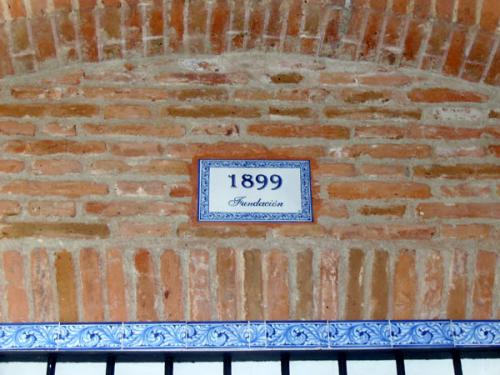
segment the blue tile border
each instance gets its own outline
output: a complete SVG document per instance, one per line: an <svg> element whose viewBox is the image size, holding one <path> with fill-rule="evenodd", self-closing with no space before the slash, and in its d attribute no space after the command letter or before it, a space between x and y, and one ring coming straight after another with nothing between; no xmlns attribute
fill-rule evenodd
<svg viewBox="0 0 500 375"><path fill-rule="evenodd" d="M500 321L462 321L440 320L388 321L266 321L208 322L133 322L111 323L12 323L0 324L0 351L157 351L214 351L257 350L261 351L284 350L330 350L343 349L368 350L408 348L435 349L470 348L500 348Z"/></svg>

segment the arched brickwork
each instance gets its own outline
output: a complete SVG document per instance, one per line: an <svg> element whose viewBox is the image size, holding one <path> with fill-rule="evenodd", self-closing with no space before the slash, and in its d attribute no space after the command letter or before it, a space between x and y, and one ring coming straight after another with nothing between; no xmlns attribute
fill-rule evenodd
<svg viewBox="0 0 500 375"><path fill-rule="evenodd" d="M212 0L147 0L2 0L0 6L0 76L23 73L80 62L99 61L136 56L168 55L172 53L222 53L226 51L245 51L249 50L274 51L324 56L347 60L376 62L382 64L417 68L493 85L500 85L500 62L499 33L500 2L496 0L292 0Z"/></svg>

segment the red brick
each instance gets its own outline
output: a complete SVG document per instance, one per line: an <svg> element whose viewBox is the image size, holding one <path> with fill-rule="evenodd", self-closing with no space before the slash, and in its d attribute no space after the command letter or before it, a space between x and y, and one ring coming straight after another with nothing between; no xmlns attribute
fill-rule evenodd
<svg viewBox="0 0 500 375"><path fill-rule="evenodd" d="M472 239L487 239L492 231L492 227L490 225L482 224L462 224L460 225L442 225L440 232L442 237L448 238L452 238L461 240Z"/></svg>
<svg viewBox="0 0 500 375"><path fill-rule="evenodd" d="M441 305L444 293L444 262L443 257L439 251L433 251L428 254L426 254L424 264L424 273L421 277L419 285L422 290L422 300L419 304L419 318L424 319L437 319L441 318Z"/></svg>
<svg viewBox="0 0 500 375"><path fill-rule="evenodd" d="M111 321L125 321L129 319L127 308L126 290L128 290L129 286L124 274L124 263L121 249L112 248L105 251L105 273L106 277L105 284L107 301L106 305L107 309L107 318Z"/></svg>
<svg viewBox="0 0 500 375"><path fill-rule="evenodd" d="M165 223L156 223L152 224L146 223L122 222L118 224L118 234L126 238L130 238L145 237L145 236L158 238L162 237L166 237L171 234L171 228L169 224Z"/></svg>
<svg viewBox="0 0 500 375"><path fill-rule="evenodd" d="M342 152L345 156L357 158L364 156L369 156L372 158L393 158L400 159L398 158L414 159L431 157L432 149L429 145L411 144L370 144L368 145L360 144L344 147Z"/></svg>
<svg viewBox="0 0 500 375"><path fill-rule="evenodd" d="M409 319L415 315L417 288L416 262L415 257L415 252L411 250L402 250L398 255L395 264L395 268L393 278L393 319Z"/></svg>
<svg viewBox="0 0 500 375"><path fill-rule="evenodd" d="M332 232L332 236L337 239L342 240L429 240L433 238L437 230L431 226L409 224L405 225L401 224L384 225L376 224L353 224L348 226L334 225Z"/></svg>
<svg viewBox="0 0 500 375"><path fill-rule="evenodd" d="M74 217L76 214L76 207L75 202L69 201L30 201L28 205L28 210L30 215L35 216L52 217L50 216L61 217Z"/></svg>
<svg viewBox="0 0 500 375"><path fill-rule="evenodd" d="M97 160L90 165L90 172L93 174L104 174L107 172L111 173L109 174L125 173L131 170L132 167L123 161L121 160Z"/></svg>
<svg viewBox="0 0 500 375"><path fill-rule="evenodd" d="M183 203L179 203L159 201L136 201L132 200L130 201L90 202L85 203L85 209L87 213L106 217L123 216L150 215L186 215L188 209L187 205Z"/></svg>
<svg viewBox="0 0 500 375"><path fill-rule="evenodd" d="M61 136L65 137L76 136L76 126L74 125L69 124L53 123L48 123L42 130L44 134L55 136Z"/></svg>
<svg viewBox="0 0 500 375"><path fill-rule="evenodd" d="M0 200L0 217L9 216L13 216L17 215L21 213L21 207L19 203L14 201Z"/></svg>
<svg viewBox="0 0 500 375"><path fill-rule="evenodd" d="M51 274L54 272L46 249L35 249L31 251L30 258L31 292L33 300L33 320L36 322L46 322L57 321L56 310L56 303L51 280Z"/></svg>
<svg viewBox="0 0 500 375"><path fill-rule="evenodd" d="M455 30L452 35L451 40L443 70L446 74L451 75L458 76L461 67L465 56L464 54L466 46L466 33L462 30Z"/></svg>
<svg viewBox="0 0 500 375"><path fill-rule="evenodd" d="M209 124L205 125L199 125L192 127L190 133L193 135L205 135L226 136L238 136L240 132L239 126L235 124L226 124L228 125L220 124Z"/></svg>
<svg viewBox="0 0 500 375"><path fill-rule="evenodd" d="M265 238L267 233L267 228L262 225L251 225L253 226L237 225L227 226L218 224L212 225L194 226L190 223L183 223L178 226L177 235L181 237L223 238L245 237L252 238Z"/></svg>
<svg viewBox="0 0 500 375"><path fill-rule="evenodd" d="M427 89L414 89L408 93L409 99L415 102L437 103L450 102L484 102L488 100L488 96L479 93L463 91L459 91L446 88L431 88Z"/></svg>
<svg viewBox="0 0 500 375"><path fill-rule="evenodd" d="M346 205L337 203L330 201L321 201L318 208L314 210L315 214L319 216L319 217L324 216L338 218L348 218L349 216L348 210Z"/></svg>
<svg viewBox="0 0 500 375"><path fill-rule="evenodd" d="M173 106L167 107L162 110L162 115L165 116L183 117L204 118L236 117L247 118L254 118L260 116L260 111L254 107L246 107L231 105L224 105L206 105L190 106L186 105L182 106ZM1 106L0 108L0 115L1 113Z"/></svg>
<svg viewBox="0 0 500 375"><path fill-rule="evenodd" d="M422 125L418 125L414 124L409 127L407 136L410 138L419 139L433 139L456 140L465 140L469 139L480 138L484 132L484 129L472 128L452 127L442 126Z"/></svg>
<svg viewBox="0 0 500 375"><path fill-rule="evenodd" d="M100 258L98 253L95 249L85 248L80 251L80 260L81 294L82 311L83 313L82 317L84 321L96 322L104 320L104 308L103 297L101 287L102 284L100 274L101 276Z"/></svg>
<svg viewBox="0 0 500 375"><path fill-rule="evenodd" d="M341 126L317 125L294 125L282 123L262 123L260 124L250 124L247 128L247 133L251 135L274 137L300 137L305 138L314 137L330 139L349 139L349 129Z"/></svg>
<svg viewBox="0 0 500 375"><path fill-rule="evenodd" d="M41 237L54 238L89 239L109 238L109 227L105 224L97 224L79 223L71 222L67 223L61 222L16 222L14 223L6 223L1 225L0 238L11 239L16 239L34 237L43 238Z"/></svg>
<svg viewBox="0 0 500 375"><path fill-rule="evenodd" d="M338 252L330 249L321 251L319 283L319 309L318 318L324 320L337 320L340 318L339 307L339 278L340 256Z"/></svg>
<svg viewBox="0 0 500 375"><path fill-rule="evenodd" d="M355 137L364 138L375 138L396 139L400 139L406 136L407 131L407 127L385 126L372 125L374 126L357 126L355 129Z"/></svg>
<svg viewBox="0 0 500 375"><path fill-rule="evenodd" d="M79 154L87 154L102 153L106 151L106 145L102 142L91 141L87 142L80 142L65 140L45 140L29 141L16 140L12 141L9 141L4 144L4 151L10 153L34 155L49 155L62 153Z"/></svg>
<svg viewBox="0 0 500 375"><path fill-rule="evenodd" d="M160 181L119 181L116 185L116 191L117 195L145 196L164 195L166 187L165 183Z"/></svg>
<svg viewBox="0 0 500 375"><path fill-rule="evenodd" d="M36 128L34 124L28 123L21 123L13 121L0 121L0 135L15 136L25 135L26 136L34 136Z"/></svg>
<svg viewBox="0 0 500 375"><path fill-rule="evenodd" d="M364 292L366 281L366 275L365 277L366 268L364 264L364 252L359 249L351 249L349 252L347 284L345 310L344 315L347 320L359 320L363 318L364 305Z"/></svg>
<svg viewBox="0 0 500 375"><path fill-rule="evenodd" d="M421 115L421 110L416 109L412 110L404 110L380 108L370 107L372 108L351 108L329 107L325 107L324 113L327 118L344 118L354 120L366 120L389 119L393 118L402 119L420 119Z"/></svg>
<svg viewBox="0 0 500 375"><path fill-rule="evenodd" d="M494 35L480 31L476 34L474 42L471 47L468 57L469 61L480 63L484 63L489 57L493 46L494 40Z"/></svg>
<svg viewBox="0 0 500 375"><path fill-rule="evenodd" d="M259 320L264 319L263 289L262 255L260 250L247 250L243 252L244 262L244 278L243 282L244 288L244 319L249 320Z"/></svg>
<svg viewBox="0 0 500 375"><path fill-rule="evenodd" d="M482 28L490 32L494 32L498 26L498 21L500 18L500 8L496 0L484 0L483 3L481 14L480 24Z"/></svg>
<svg viewBox="0 0 500 375"><path fill-rule="evenodd" d="M489 186L484 184L461 183L463 184L451 185L445 185L440 187L440 190L443 196L448 197L485 197L490 196L491 190Z"/></svg>
<svg viewBox="0 0 500 375"><path fill-rule="evenodd" d="M410 64L414 62L418 59L418 54L424 39L425 29L423 24L417 20L413 20L409 23L409 27L404 45L403 59Z"/></svg>
<svg viewBox="0 0 500 375"><path fill-rule="evenodd" d="M325 237L327 234L326 228L318 224L301 224L296 223L287 225L285 224L273 230L273 236L294 237L298 238L303 237Z"/></svg>
<svg viewBox="0 0 500 375"><path fill-rule="evenodd" d="M191 184L189 183L178 183L171 185L169 188L169 196L172 197L176 198L191 197L193 193L193 188Z"/></svg>
<svg viewBox="0 0 500 375"><path fill-rule="evenodd" d="M492 179L500 177L500 166L492 164L484 164L480 165L468 164L457 164L455 165L440 165L422 166L414 167L414 175L418 177L427 178L466 179L471 178L480 179Z"/></svg>
<svg viewBox="0 0 500 375"><path fill-rule="evenodd" d="M340 94L340 98L347 103L352 104L372 103L376 102L381 103L386 103L390 101L397 100L397 94L391 91L387 90L376 90L378 91L370 90L371 91L356 89L343 89Z"/></svg>
<svg viewBox="0 0 500 375"><path fill-rule="evenodd" d="M383 86L398 87L405 86L411 83L412 79L408 76L403 74L395 73L378 73L376 74L371 74L361 75L357 77L357 82L364 85L377 86Z"/></svg>
<svg viewBox="0 0 500 375"><path fill-rule="evenodd" d="M136 105L115 105L111 106L104 107L104 119L124 119L128 120L133 119L147 119L151 117L151 110L147 107Z"/></svg>
<svg viewBox="0 0 500 375"><path fill-rule="evenodd" d="M123 142L119 143L111 144L110 150L113 155L127 157L153 156L161 156L163 153L163 148L160 144L151 142L138 143L134 142Z"/></svg>
<svg viewBox="0 0 500 375"><path fill-rule="evenodd" d="M153 266L153 260L150 253L147 249L140 249L134 253L134 262L136 274L136 318L141 321L158 321L158 316L156 304L155 274Z"/></svg>
<svg viewBox="0 0 500 375"><path fill-rule="evenodd" d="M315 176L327 176L348 177L353 177L357 175L356 169L354 164L342 163L321 163L318 167L314 172Z"/></svg>
<svg viewBox="0 0 500 375"><path fill-rule="evenodd" d="M492 315L494 293L495 271L498 258L497 253L480 250L477 254L474 276L473 299L472 297L473 306L472 319L489 319Z"/></svg>
<svg viewBox="0 0 500 375"><path fill-rule="evenodd" d="M321 72L319 78L320 83L323 84L330 84L334 85L347 84L353 84L357 82L357 76L351 73L324 72Z"/></svg>
<svg viewBox="0 0 500 375"><path fill-rule="evenodd" d="M55 261L57 291L58 295L59 313L59 320L62 322L78 322L77 292L74 267L71 253L65 250L62 251L57 253Z"/></svg>
<svg viewBox="0 0 500 375"><path fill-rule="evenodd" d="M155 81L163 83L177 83L202 84L207 85L230 84L247 84L249 79L246 73L237 72L235 73L213 73L209 72L205 73L196 73L191 72L187 73L163 73L156 76Z"/></svg>
<svg viewBox="0 0 500 375"><path fill-rule="evenodd" d="M387 251L377 250L374 254L372 269L370 306L370 319L387 319L388 315L389 289L389 256Z"/></svg>
<svg viewBox="0 0 500 375"><path fill-rule="evenodd" d="M362 199L379 199L400 198L417 199L428 198L431 196L429 187L424 184L405 182L382 182L359 181L355 182L343 182L333 183L328 186L328 193L331 198L345 199L349 200Z"/></svg>
<svg viewBox="0 0 500 375"><path fill-rule="evenodd" d="M217 0L213 6L212 15L211 36L212 52L217 54L221 53L225 50L226 38L226 33L228 29L229 19L229 15L230 11L228 1L226 0Z"/></svg>
<svg viewBox="0 0 500 375"><path fill-rule="evenodd" d="M496 157L500 157L500 145L491 145L487 147L489 148L488 149L489 153Z"/></svg>
<svg viewBox="0 0 500 375"><path fill-rule="evenodd" d="M172 250L165 250L162 254L160 260L160 276L162 288L162 296L165 314L164 318L167 320L179 321L184 319L184 298L185 292L182 279L182 269L180 256Z"/></svg>
<svg viewBox="0 0 500 375"><path fill-rule="evenodd" d="M86 104L21 104L0 104L0 116L19 117L23 117L27 116L32 117L89 117L96 115L98 112L97 106Z"/></svg>
<svg viewBox="0 0 500 375"><path fill-rule="evenodd" d="M115 126L100 124L85 124L83 127L84 132L91 135L123 135L147 137L165 137L170 138L183 136L185 133L184 127L180 125L168 124L158 126L144 125L113 125Z"/></svg>
<svg viewBox="0 0 500 375"><path fill-rule="evenodd" d="M59 175L71 173L79 173L82 171L82 167L79 161L75 160L51 159L47 159L45 160L37 160L33 162L32 167L32 171L34 174L51 175Z"/></svg>
<svg viewBox="0 0 500 375"><path fill-rule="evenodd" d="M288 258L285 252L278 250L272 250L265 255L266 268L265 287L265 299L266 303L265 316L265 320L286 320L290 318L289 291L289 267Z"/></svg>
<svg viewBox="0 0 500 375"><path fill-rule="evenodd" d="M307 118L312 117L312 112L311 108L305 107L294 107L288 108L284 107L270 106L268 112L271 117L276 116L292 117L303 118Z"/></svg>
<svg viewBox="0 0 500 375"><path fill-rule="evenodd" d="M313 315L314 302L313 287L313 251L310 249L297 253L296 271L297 298L295 302L295 319L310 319Z"/></svg>
<svg viewBox="0 0 500 375"><path fill-rule="evenodd" d="M187 175L189 172L187 163L182 161L174 160L151 160L145 164L141 164L134 167L134 171L138 173L144 174L161 175Z"/></svg>
<svg viewBox="0 0 500 375"><path fill-rule="evenodd" d="M468 261L468 251L458 250L454 250L451 267L449 272L450 283L448 293L447 317L451 319L465 319L466 317L467 297L469 292L468 289L468 276L469 274L467 265Z"/></svg>
<svg viewBox="0 0 500 375"><path fill-rule="evenodd" d="M98 56L97 47L96 28L94 11L92 9L88 9L80 12L80 18L78 24L79 29L82 37L82 50L84 57L85 61L98 61Z"/></svg>
<svg viewBox="0 0 500 375"><path fill-rule="evenodd" d="M270 80L272 83L279 84L297 84L301 82L304 78L302 75L296 72L283 72L285 73L280 73L270 76Z"/></svg>
<svg viewBox="0 0 500 375"><path fill-rule="evenodd" d="M358 211L361 215L368 216L393 216L402 217L405 213L406 209L405 205L378 206L368 206L366 205L359 208Z"/></svg>
<svg viewBox="0 0 500 375"><path fill-rule="evenodd" d="M216 268L218 284L217 295L217 319L222 320L236 320L237 316L238 300L240 296L238 285L236 263L236 252L232 249L221 248L217 250Z"/></svg>
<svg viewBox="0 0 500 375"><path fill-rule="evenodd" d="M18 180L6 183L2 187L1 192L5 193L38 196L52 195L57 196L64 196L70 198L76 198L88 195L105 195L108 193L108 189L107 185L84 181L40 181Z"/></svg>
<svg viewBox="0 0 500 375"><path fill-rule="evenodd" d="M16 173L21 172L24 168L24 163L23 161L13 160L0 159L0 173Z"/></svg>
<svg viewBox="0 0 500 375"><path fill-rule="evenodd" d="M170 28L169 37L170 47L175 51L179 51L180 47L181 47L184 35L184 0L172 0L171 4L169 26L170 24Z"/></svg>
<svg viewBox="0 0 500 375"><path fill-rule="evenodd" d="M189 297L190 315L189 319L194 321L205 320L210 320L212 317L211 304L210 289L209 258L209 253L204 250L191 250L189 254Z"/></svg>
<svg viewBox="0 0 500 375"><path fill-rule="evenodd" d="M21 252L12 250L3 253L3 267L5 284L4 289L5 291L4 302L7 302L8 308L8 320L12 322L27 322L30 320L28 300L26 285L24 285L24 258Z"/></svg>
<svg viewBox="0 0 500 375"><path fill-rule="evenodd" d="M416 210L418 215L425 219L432 218L450 218L454 219L465 218L487 218L496 219L500 218L500 203L422 203L417 206Z"/></svg>

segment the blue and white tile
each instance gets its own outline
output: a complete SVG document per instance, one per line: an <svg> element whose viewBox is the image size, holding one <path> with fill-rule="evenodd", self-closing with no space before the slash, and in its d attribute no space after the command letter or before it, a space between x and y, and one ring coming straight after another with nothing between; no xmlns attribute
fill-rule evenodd
<svg viewBox="0 0 500 375"><path fill-rule="evenodd" d="M453 340L450 323L449 321L390 321L391 331L391 341L394 347L453 347Z"/></svg>
<svg viewBox="0 0 500 375"><path fill-rule="evenodd" d="M214 323L202 322L198 323L194 322L192 323L188 323L186 327L186 348L203 349L247 349L249 345L246 335L247 322L212 322Z"/></svg>
<svg viewBox="0 0 500 375"><path fill-rule="evenodd" d="M245 332L245 336L247 339L249 347L253 349L260 348L265 348L267 344L267 338L266 323L262 321L250 321L244 330Z"/></svg>
<svg viewBox="0 0 500 375"><path fill-rule="evenodd" d="M328 348L328 326L327 322L312 322L298 321L296 322L267 322L266 326L267 348L288 348L292 349L307 348Z"/></svg>
<svg viewBox="0 0 500 375"><path fill-rule="evenodd" d="M0 350L41 350L45 349L50 350L56 349L56 340L58 336L58 332L57 330L58 324L4 324L0 326Z"/></svg>
<svg viewBox="0 0 500 375"><path fill-rule="evenodd" d="M455 347L493 346L500 346L500 321L452 321L451 326Z"/></svg>
<svg viewBox="0 0 500 375"><path fill-rule="evenodd" d="M331 348L356 348L360 349L365 348L390 348L391 344L390 337L390 327L388 321L351 321L345 322L329 321L329 343Z"/></svg>
<svg viewBox="0 0 500 375"><path fill-rule="evenodd" d="M186 323L180 322L173 323L157 323L153 324L149 323L124 323L122 335L122 346L124 350L133 349L174 349L185 348L186 344Z"/></svg>
<svg viewBox="0 0 500 375"><path fill-rule="evenodd" d="M62 324L57 327L58 334L57 337L57 348L60 350L115 350L121 348L122 328L122 323L97 323L95 324Z"/></svg>

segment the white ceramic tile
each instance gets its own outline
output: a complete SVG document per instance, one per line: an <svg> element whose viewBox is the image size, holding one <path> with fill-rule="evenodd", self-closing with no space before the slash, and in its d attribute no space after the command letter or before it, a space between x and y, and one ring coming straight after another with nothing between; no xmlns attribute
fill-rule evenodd
<svg viewBox="0 0 500 375"><path fill-rule="evenodd" d="M488 359L471 359L463 358L462 361L462 365L463 375L500 375L500 358Z"/></svg>
<svg viewBox="0 0 500 375"><path fill-rule="evenodd" d="M281 362L277 361L263 362L232 362L232 375L281 375Z"/></svg>
<svg viewBox="0 0 500 375"><path fill-rule="evenodd" d="M218 362L174 362L174 366L173 370L175 375L223 375L223 365L222 361Z"/></svg>
<svg viewBox="0 0 500 375"><path fill-rule="evenodd" d="M56 362L56 368L55 375L105 375L106 371L106 362L81 362L77 363L69 362Z"/></svg>
<svg viewBox="0 0 500 375"><path fill-rule="evenodd" d="M454 370L453 363L452 359L405 359L405 369L406 375L423 375L421 374L430 375L454 375Z"/></svg>
<svg viewBox="0 0 500 375"><path fill-rule="evenodd" d="M0 362L0 375L46 375L47 366L46 362Z"/></svg>
<svg viewBox="0 0 500 375"><path fill-rule="evenodd" d="M312 361L290 361L290 375L338 375L338 361L329 361L325 360L317 361L310 360Z"/></svg>
<svg viewBox="0 0 500 375"><path fill-rule="evenodd" d="M396 362L395 360L347 360L347 371L348 375L397 375Z"/></svg>

